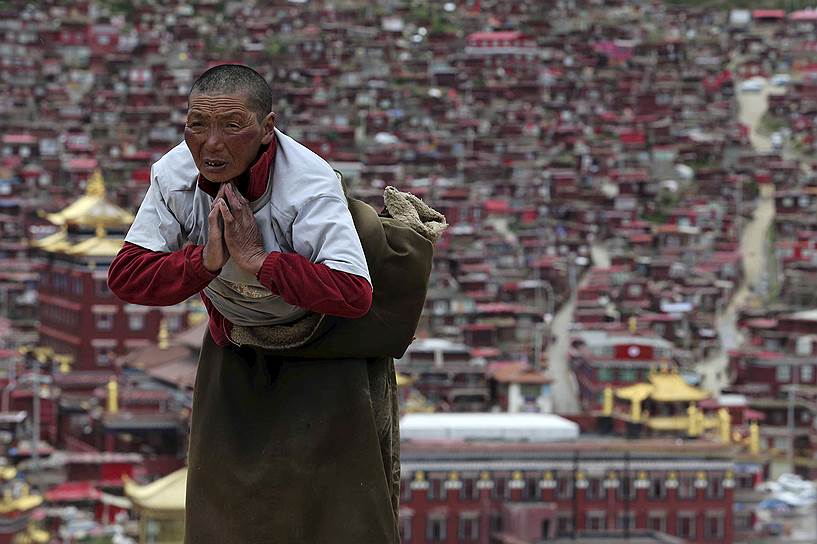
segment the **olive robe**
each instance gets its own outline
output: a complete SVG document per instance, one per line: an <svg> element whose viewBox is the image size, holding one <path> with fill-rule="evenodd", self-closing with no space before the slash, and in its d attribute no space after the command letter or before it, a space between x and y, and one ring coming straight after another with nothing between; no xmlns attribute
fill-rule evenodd
<svg viewBox="0 0 817 544"><path fill-rule="evenodd" d="M268 327L234 327L231 337L239 346L218 347L207 334L204 340L194 390L186 510L186 544L381 544L398 542L398 506L400 473L397 394L393 357L401 357L413 337L425 299L432 258L432 242L399 220L379 216L369 205L350 199L349 206L362 243L373 282L373 305L366 317L350 320L312 314L297 324Z"/></svg>

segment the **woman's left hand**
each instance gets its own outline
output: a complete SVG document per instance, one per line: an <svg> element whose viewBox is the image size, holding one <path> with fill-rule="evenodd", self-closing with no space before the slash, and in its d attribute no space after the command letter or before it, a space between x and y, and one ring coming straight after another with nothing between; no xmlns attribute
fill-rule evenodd
<svg viewBox="0 0 817 544"><path fill-rule="evenodd" d="M224 221L224 237L231 259L241 268L255 275L260 270L267 255L249 203L239 192L234 184L230 183L224 192L224 198L216 201L214 205L218 207Z"/></svg>

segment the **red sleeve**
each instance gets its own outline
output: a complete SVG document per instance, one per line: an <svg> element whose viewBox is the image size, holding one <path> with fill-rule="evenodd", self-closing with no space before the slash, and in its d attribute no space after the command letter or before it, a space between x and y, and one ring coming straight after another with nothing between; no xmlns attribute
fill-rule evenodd
<svg viewBox="0 0 817 544"><path fill-rule="evenodd" d="M283 253L273 252L268 255L257 276L261 284L282 297L287 303L319 313L349 318L360 318L368 312L372 302L372 287L365 278L352 274L332 269L324 264L313 263L298 253Z"/></svg>
<svg viewBox="0 0 817 544"><path fill-rule="evenodd" d="M108 274L108 287L121 299L130 303L152 306L167 306L179 303L202 290L217 274L210 273L204 266L202 260L203 246L189 245L175 252L155 252L130 243L126 242L112 262Z"/></svg>

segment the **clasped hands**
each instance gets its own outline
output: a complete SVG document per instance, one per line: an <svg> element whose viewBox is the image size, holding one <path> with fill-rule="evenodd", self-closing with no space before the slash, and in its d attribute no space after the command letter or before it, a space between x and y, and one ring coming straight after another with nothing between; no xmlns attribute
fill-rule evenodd
<svg viewBox="0 0 817 544"><path fill-rule="evenodd" d="M232 182L225 182L220 187L208 216L208 237L203 252L203 265L209 271L215 273L224 266L228 259L232 258L236 265L254 275L259 271L267 255L249 203Z"/></svg>

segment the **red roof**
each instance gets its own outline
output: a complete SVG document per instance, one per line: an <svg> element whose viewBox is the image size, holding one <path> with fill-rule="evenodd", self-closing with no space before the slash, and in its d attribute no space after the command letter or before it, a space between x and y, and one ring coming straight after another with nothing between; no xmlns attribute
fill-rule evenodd
<svg viewBox="0 0 817 544"><path fill-rule="evenodd" d="M467 331L496 330L496 325L487 323L473 323L471 324L467 324L462 327L463 330Z"/></svg>
<svg viewBox="0 0 817 544"><path fill-rule="evenodd" d="M495 213L508 213L510 210L510 206L508 202L503 200L497 199L488 199L483 202L483 208L486 212Z"/></svg>
<svg viewBox="0 0 817 544"><path fill-rule="evenodd" d="M99 500L103 494L88 481L72 481L60 484L44 493L46 500L50 502L69 502L90 501Z"/></svg>
<svg viewBox="0 0 817 544"><path fill-rule="evenodd" d="M2 137L2 142L8 144L33 144L38 141L36 137L32 135L28 134L7 134Z"/></svg>
<svg viewBox="0 0 817 544"><path fill-rule="evenodd" d="M96 159L92 158L75 158L69 160L67 166L68 170L75 171L90 171L96 168L98 163Z"/></svg>
<svg viewBox="0 0 817 544"><path fill-rule="evenodd" d="M519 31L496 31L494 32L477 32L470 34L467 38L467 42L482 41L501 41L499 40L507 41L520 39L525 36Z"/></svg>
<svg viewBox="0 0 817 544"><path fill-rule="evenodd" d="M799 21L817 21L817 10L806 9L791 13L788 17L792 20Z"/></svg>
<svg viewBox="0 0 817 544"><path fill-rule="evenodd" d="M757 9L752 12L753 19L781 19L785 17L785 10L769 9Z"/></svg>

